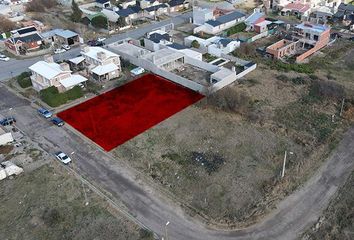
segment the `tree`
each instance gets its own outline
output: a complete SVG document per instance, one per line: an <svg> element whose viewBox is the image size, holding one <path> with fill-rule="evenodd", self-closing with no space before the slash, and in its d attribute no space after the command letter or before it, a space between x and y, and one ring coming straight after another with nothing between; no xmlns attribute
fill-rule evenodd
<svg viewBox="0 0 354 240"><path fill-rule="evenodd" d="M191 42L191 46L194 48L199 48L200 47L200 43L196 40L194 40Z"/></svg>
<svg viewBox="0 0 354 240"><path fill-rule="evenodd" d="M0 16L0 23L1 21L0 27L0 31L3 32L8 32L12 30L16 27L16 24L13 22L7 19L5 16L1 15Z"/></svg>
<svg viewBox="0 0 354 240"><path fill-rule="evenodd" d="M117 25L121 28L126 26L126 21L124 17L120 16L117 20Z"/></svg>
<svg viewBox="0 0 354 240"><path fill-rule="evenodd" d="M80 22L82 18L82 14L83 14L82 12L75 1L76 0L72 0L72 4L71 9L72 7L72 12L71 19L75 22Z"/></svg>
<svg viewBox="0 0 354 240"><path fill-rule="evenodd" d="M91 22L92 26L96 27L97 28L107 28L108 26L108 22L106 17L99 15L97 16L93 18L92 18Z"/></svg>

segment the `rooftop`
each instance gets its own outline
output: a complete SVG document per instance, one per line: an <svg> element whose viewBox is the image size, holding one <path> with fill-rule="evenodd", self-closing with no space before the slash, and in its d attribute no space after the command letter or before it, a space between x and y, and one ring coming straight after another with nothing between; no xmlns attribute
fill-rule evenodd
<svg viewBox="0 0 354 240"><path fill-rule="evenodd" d="M299 24L295 26L297 29L306 30L310 30L315 31L319 33L321 33L331 28L324 25L316 24L304 23L300 23L302 24Z"/></svg>
<svg viewBox="0 0 354 240"><path fill-rule="evenodd" d="M174 50L168 48L164 48L155 52L152 52L143 56L142 58L154 63L155 65L160 66L165 64L176 60L184 57L184 54L178 52Z"/></svg>
<svg viewBox="0 0 354 240"><path fill-rule="evenodd" d="M91 70L92 72L99 76L103 75L116 70L118 69L118 66L112 63L105 65L100 65L96 67Z"/></svg>
<svg viewBox="0 0 354 240"><path fill-rule="evenodd" d="M304 13L310 9L310 6L306 4L298 3L290 3L286 5L285 5L283 9L281 10L284 11L288 10L297 11L303 13Z"/></svg>
<svg viewBox="0 0 354 240"><path fill-rule="evenodd" d="M60 65L56 63L50 63L43 61L39 61L28 68L30 69L30 70L48 79L51 79L62 73L66 73L65 72L69 73L72 71L64 71L62 70Z"/></svg>
<svg viewBox="0 0 354 240"><path fill-rule="evenodd" d="M86 53L83 49L81 52L82 55L87 56L100 62L102 61L98 58L98 53L102 52L105 53L106 57L107 58L114 57L118 57L120 56L116 54L103 48L99 47L92 47L87 46L85 47L88 51Z"/></svg>
<svg viewBox="0 0 354 240"><path fill-rule="evenodd" d="M149 7L144 9L145 11L150 12L156 11L161 8L165 8L169 7L165 4L163 3L161 4Z"/></svg>
<svg viewBox="0 0 354 240"><path fill-rule="evenodd" d="M37 33L35 33L33 34L21 37L17 37L13 38L14 42L20 41L23 42L27 43L41 41L42 39L42 37Z"/></svg>
<svg viewBox="0 0 354 240"><path fill-rule="evenodd" d="M62 80L60 80L60 83L66 88L70 88L75 86L79 84L80 83L87 81L87 78L84 77L80 75L76 74L74 75L72 75L68 78L66 78Z"/></svg>
<svg viewBox="0 0 354 240"><path fill-rule="evenodd" d="M166 34L155 33L153 33L149 35L148 39L156 43L160 43L161 39L162 40L170 41L170 37L171 38L169 34L165 33Z"/></svg>
<svg viewBox="0 0 354 240"><path fill-rule="evenodd" d="M224 24L243 17L246 16L246 15L238 11L234 11L230 13L219 17L214 20L210 20L206 22L208 24L214 27L218 26L222 24Z"/></svg>

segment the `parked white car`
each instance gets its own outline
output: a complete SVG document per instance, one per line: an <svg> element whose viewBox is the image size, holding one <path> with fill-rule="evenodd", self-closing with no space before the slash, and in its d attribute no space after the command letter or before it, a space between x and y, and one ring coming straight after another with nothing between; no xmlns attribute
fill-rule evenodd
<svg viewBox="0 0 354 240"><path fill-rule="evenodd" d="M106 40L107 39L103 37L99 37L97 40L97 41L102 42Z"/></svg>
<svg viewBox="0 0 354 240"><path fill-rule="evenodd" d="M72 48L70 46L65 44L66 45L62 45L62 48L66 50L70 50Z"/></svg>
<svg viewBox="0 0 354 240"><path fill-rule="evenodd" d="M54 50L54 54L58 54L61 53L66 52L66 50L62 48L59 48Z"/></svg>
<svg viewBox="0 0 354 240"><path fill-rule="evenodd" d="M60 161L66 165L70 163L71 161L70 157L69 157L64 153L60 151L56 153L55 154L56 158Z"/></svg>
<svg viewBox="0 0 354 240"><path fill-rule="evenodd" d="M0 60L2 61L6 61L6 62L10 60L10 58L2 54L0 54Z"/></svg>

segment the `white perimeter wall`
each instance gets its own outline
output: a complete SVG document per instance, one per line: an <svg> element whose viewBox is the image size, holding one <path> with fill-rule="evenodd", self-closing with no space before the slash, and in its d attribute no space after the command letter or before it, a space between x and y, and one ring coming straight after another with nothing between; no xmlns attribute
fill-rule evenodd
<svg viewBox="0 0 354 240"><path fill-rule="evenodd" d="M9 132L10 133L5 133L1 135L0 136L0 145L4 145L10 142L14 141L14 140L11 133Z"/></svg>

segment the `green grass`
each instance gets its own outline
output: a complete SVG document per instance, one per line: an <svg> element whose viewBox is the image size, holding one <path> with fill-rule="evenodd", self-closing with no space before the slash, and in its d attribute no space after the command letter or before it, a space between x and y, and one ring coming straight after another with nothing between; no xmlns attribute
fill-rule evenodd
<svg viewBox="0 0 354 240"><path fill-rule="evenodd" d="M290 63L286 63L276 60L269 60L263 62L268 65L271 68L275 70L286 72L292 71L300 73L310 74L314 74L315 70L315 69L312 65L308 64L302 64Z"/></svg>
<svg viewBox="0 0 354 240"><path fill-rule="evenodd" d="M243 23L240 23L226 30L227 36L230 36L237 33L244 31L246 28L246 24L242 22Z"/></svg>
<svg viewBox="0 0 354 240"><path fill-rule="evenodd" d="M56 87L52 86L52 87L47 88L40 91L40 96L41 100L45 102L47 104L52 107L57 107L66 103L70 101L74 100L83 96L83 94L82 90L79 86L75 86L75 87L65 92L61 93L60 94L58 90Z"/></svg>

